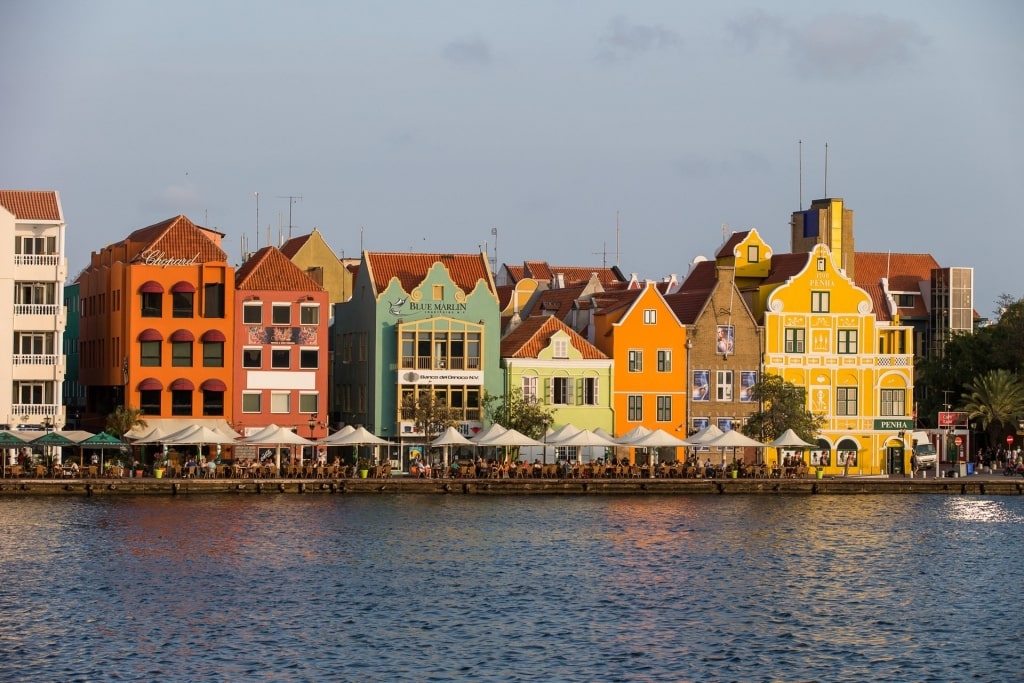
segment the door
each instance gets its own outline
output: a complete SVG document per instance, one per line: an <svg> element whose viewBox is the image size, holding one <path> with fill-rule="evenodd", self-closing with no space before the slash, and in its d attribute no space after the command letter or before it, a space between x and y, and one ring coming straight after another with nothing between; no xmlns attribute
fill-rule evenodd
<svg viewBox="0 0 1024 683"><path fill-rule="evenodd" d="M887 447L887 472L891 474L905 474L904 459L904 449L899 445L894 447Z"/></svg>

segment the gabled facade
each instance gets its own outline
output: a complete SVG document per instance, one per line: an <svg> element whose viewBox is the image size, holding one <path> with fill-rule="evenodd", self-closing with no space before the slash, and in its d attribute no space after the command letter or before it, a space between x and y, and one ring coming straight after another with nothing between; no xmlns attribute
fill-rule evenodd
<svg viewBox="0 0 1024 683"><path fill-rule="evenodd" d="M515 389L521 390L524 400L533 402L553 411L555 429L568 423L585 430L600 428L610 433L615 429L612 405L612 360L557 318L550 316L536 316L527 319L501 340L501 353L506 385L503 394L507 396Z"/></svg>
<svg viewBox="0 0 1024 683"><path fill-rule="evenodd" d="M235 430L247 436L271 424L292 428L303 437L316 439L326 436L328 417L328 321L330 310L327 292L275 247L265 247L254 254L237 270L232 355L239 360L233 365L232 398Z"/></svg>
<svg viewBox="0 0 1024 683"><path fill-rule="evenodd" d="M762 347L761 329L735 283L737 272L744 268L747 255L755 254L741 243L736 245L737 258L722 258L698 263L685 280L680 291L664 298L678 319L686 326L686 350L688 407L685 434L691 434L709 425L715 425L724 431L740 428L758 407L751 390L759 379Z"/></svg>
<svg viewBox="0 0 1024 683"><path fill-rule="evenodd" d="M842 272L825 244L814 245L803 268L769 294L764 315L764 370L806 389L809 411L827 418L819 439L819 448L811 452L811 465L822 465L827 473L850 473L873 474L907 472L912 444L913 416L913 336L911 328L877 318L871 297Z"/></svg>
<svg viewBox="0 0 1024 683"><path fill-rule="evenodd" d="M500 395L504 384L500 364L498 299L486 255L364 252L350 301L335 305L334 426L361 425L381 437L422 439L411 419L400 412L402 398L429 389L439 401L457 410L460 431L469 436L484 427L483 393Z"/></svg>
<svg viewBox="0 0 1024 683"><path fill-rule="evenodd" d="M638 426L682 434L686 421L686 330L653 282L648 282L640 289L595 295L594 345L614 360L612 405L615 417L615 435L619 436Z"/></svg>
<svg viewBox="0 0 1024 683"><path fill-rule="evenodd" d="M67 275L67 263L64 252L66 227L59 195L54 191L0 190L0 244L7 245L0 257L0 355L0 423L6 429L40 429L46 427L62 428L68 420L62 405L62 386L66 370L63 348L63 338L66 322L63 300L63 288Z"/></svg>
<svg viewBox="0 0 1024 683"><path fill-rule="evenodd" d="M199 423L214 427L228 427L232 420L231 388L233 359L227 337L233 327L234 303L234 271L220 245L223 234L197 226L184 216L178 216L133 232L129 237L93 253L90 264L78 278L81 313L79 380L87 391L83 427L92 431L102 431L107 416L118 406L140 408L150 426L182 427Z"/></svg>
<svg viewBox="0 0 1024 683"><path fill-rule="evenodd" d="M358 264L358 259L339 259L328 244L319 230L315 228L311 233L290 239L281 246L280 251L315 282L326 291L331 305L345 301L352 296L353 274L349 267Z"/></svg>

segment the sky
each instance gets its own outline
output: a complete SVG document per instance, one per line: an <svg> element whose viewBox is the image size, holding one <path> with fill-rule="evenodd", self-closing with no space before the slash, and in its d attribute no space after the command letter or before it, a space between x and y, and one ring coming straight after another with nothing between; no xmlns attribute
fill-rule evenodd
<svg viewBox="0 0 1024 683"><path fill-rule="evenodd" d="M1024 236L1017 211L1024 178L1024 5L1016 0L722 2L567 0L370 0L365 2L0 0L0 188L59 190L68 227L67 250L72 277L88 264L89 254L141 228L181 214L224 233L230 262L240 264L242 253L318 228L339 257L357 258L361 250L487 253L500 264L542 259L553 265L614 266L648 280L686 274L695 256L713 257L726 235L755 227L777 254L790 251L789 214L824 196L842 197L853 212L857 251L931 253L941 265L975 268L975 310L991 317L999 295L1024 296L1020 267Z"/></svg>

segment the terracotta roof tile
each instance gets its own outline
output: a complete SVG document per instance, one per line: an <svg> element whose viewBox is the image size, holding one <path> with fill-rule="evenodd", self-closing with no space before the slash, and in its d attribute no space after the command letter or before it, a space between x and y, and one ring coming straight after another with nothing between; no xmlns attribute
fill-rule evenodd
<svg viewBox="0 0 1024 683"><path fill-rule="evenodd" d="M560 289L549 289L538 292L536 296L532 301L529 308L524 310L522 314L526 317L547 313L556 315L564 321L573 308L573 304L583 293L585 285L572 286Z"/></svg>
<svg viewBox="0 0 1024 683"><path fill-rule="evenodd" d="M810 257L810 252L805 253L797 253L775 254L772 256L769 274L760 284L779 284L784 282L798 273L805 267Z"/></svg>
<svg viewBox="0 0 1024 683"><path fill-rule="evenodd" d="M540 280L552 280L554 276L546 261L528 261L524 263L524 271L532 278Z"/></svg>
<svg viewBox="0 0 1024 683"><path fill-rule="evenodd" d="M608 312L632 305L642 292L642 289L625 289L623 290L608 291L601 293L595 293L592 299L595 305L600 312Z"/></svg>
<svg viewBox="0 0 1024 683"><path fill-rule="evenodd" d="M734 250L737 245L751 233L748 229L747 231L733 232L731 236L727 239L716 254L716 258L730 258L735 256Z"/></svg>
<svg viewBox="0 0 1024 683"><path fill-rule="evenodd" d="M867 293L872 301L873 311L877 320L887 322L892 320L892 317L887 299L883 290L880 284L874 284L865 283L856 285Z"/></svg>
<svg viewBox="0 0 1024 683"><path fill-rule="evenodd" d="M162 258L189 259L196 257L198 263L227 262L227 254L207 236L203 230L183 215L181 215L135 231L121 242L127 246L127 253L133 258L146 251L162 252Z"/></svg>
<svg viewBox="0 0 1024 683"><path fill-rule="evenodd" d="M302 248L311 237L311 232L310 234L298 236L288 240L280 247L280 251L289 259L293 258L298 251Z"/></svg>
<svg viewBox="0 0 1024 683"><path fill-rule="evenodd" d="M527 261L521 266L504 264L505 269L513 282L517 282L525 278L531 278L545 282L553 282L561 275L565 287L584 284L590 281L591 277L596 274L599 281L606 289L623 281L617 272L615 268L582 266L551 266L545 261Z"/></svg>
<svg viewBox="0 0 1024 683"><path fill-rule="evenodd" d="M715 290L713 289L681 291L664 297L666 302L682 325L691 325L695 324L700 313L704 308L708 299Z"/></svg>
<svg viewBox="0 0 1024 683"><path fill-rule="evenodd" d="M19 220L52 221L63 221L58 193L54 191L16 190L0 190L0 204Z"/></svg>
<svg viewBox="0 0 1024 683"><path fill-rule="evenodd" d="M392 278L398 278L404 291L410 292L422 283L429 270L435 263L439 262L446 267L452 280L459 288L468 293L472 291L480 280L484 281L490 291L494 290L488 262L484 254L451 254L391 252L366 252L365 256L370 278L377 294L385 290Z"/></svg>
<svg viewBox="0 0 1024 683"><path fill-rule="evenodd" d="M269 245L259 250L240 266L235 275L236 289L241 290L323 291L323 288L297 266L280 250Z"/></svg>
<svg viewBox="0 0 1024 683"><path fill-rule="evenodd" d="M941 267L930 254L919 254L856 252L854 264L857 283L879 283L882 278L888 278L890 291L919 292L921 282L930 282L932 270Z"/></svg>
<svg viewBox="0 0 1024 683"><path fill-rule="evenodd" d="M686 277L683 282L680 288L681 292L692 291L699 291L708 290L714 287L716 280L716 262L706 260L697 263Z"/></svg>
<svg viewBox="0 0 1024 683"><path fill-rule="evenodd" d="M607 359L608 357L562 321L552 316L539 316L525 320L501 340L501 356L505 358L535 358L549 345L551 337L560 330L569 336L569 343L580 352L583 359Z"/></svg>

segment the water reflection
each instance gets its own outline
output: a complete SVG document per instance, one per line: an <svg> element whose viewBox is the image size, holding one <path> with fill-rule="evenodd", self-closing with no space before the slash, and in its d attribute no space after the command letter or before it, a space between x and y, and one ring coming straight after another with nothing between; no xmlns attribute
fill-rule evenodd
<svg viewBox="0 0 1024 683"><path fill-rule="evenodd" d="M460 496L274 496L81 500L0 500L0 569L7 578L0 586L0 649L14 662L7 678L18 680L284 679L289 680L487 681L700 680L1010 680L1024 663L1013 642L989 637L1020 627L1015 604L989 589L1015 572L1023 558L1019 538L1024 501L1014 498L759 496L508 498ZM976 643L987 642L985 656L977 656Z"/></svg>

